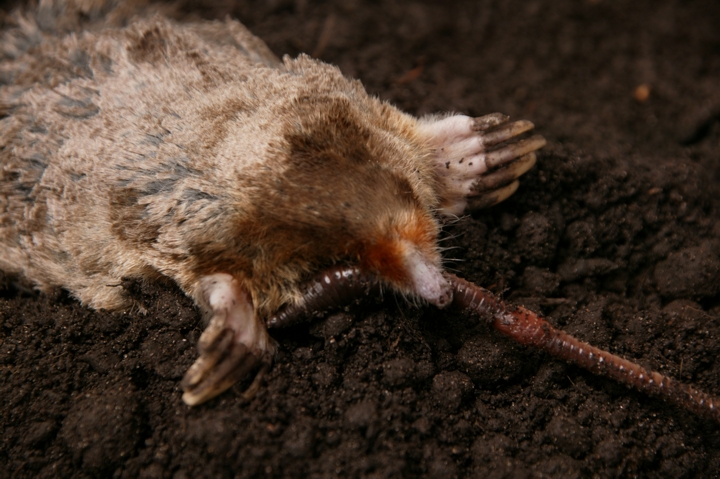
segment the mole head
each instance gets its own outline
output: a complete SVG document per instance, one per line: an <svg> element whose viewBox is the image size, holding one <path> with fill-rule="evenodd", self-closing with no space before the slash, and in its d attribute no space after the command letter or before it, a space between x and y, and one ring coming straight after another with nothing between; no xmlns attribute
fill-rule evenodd
<svg viewBox="0 0 720 479"><path fill-rule="evenodd" d="M378 224L368 230L368 234L364 235L358 254L361 267L367 271L375 272L383 279L394 286L399 291L416 295L439 307L447 306L452 299L450 286L442 274L438 249L436 245L438 230L437 224L434 219L418 211L410 211L406 210L393 215L378 218Z"/></svg>
<svg viewBox="0 0 720 479"><path fill-rule="evenodd" d="M440 307L445 306L451 299L450 288L442 273L441 260L437 245L439 226L434 214L437 198L426 193L432 190L433 173L408 166L423 164L422 157L408 160L408 156L426 154L420 145L413 144L412 135L406 135L382 119L377 121L345 98L317 98L300 107L301 113L292 117L298 119L285 137L288 166L272 191L276 194L274 212L285 211L284 221L292 221L296 253L311 243L318 262L324 258L358 264L367 271L375 274L400 292L418 296Z"/></svg>

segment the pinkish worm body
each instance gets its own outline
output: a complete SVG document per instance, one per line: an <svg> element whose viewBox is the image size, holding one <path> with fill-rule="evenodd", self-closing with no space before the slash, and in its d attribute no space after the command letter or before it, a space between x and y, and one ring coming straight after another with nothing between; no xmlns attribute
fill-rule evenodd
<svg viewBox="0 0 720 479"><path fill-rule="evenodd" d="M547 352L554 356L584 368L596 374L609 377L619 382L687 409L697 414L720 422L720 412L716 406L720 402L711 396L656 372L650 371L635 363L585 343L554 327L535 313L522 307L511 308L490 292L454 275L448 275L454 286L454 304L480 315L491 315L496 329L521 344L528 345Z"/></svg>
<svg viewBox="0 0 720 479"><path fill-rule="evenodd" d="M511 307L490 292L454 275L446 273L446 277L453 286L454 299L452 304L480 317L492 317L491 324L499 331L521 344L531 346L549 353L554 356L584 368L595 374L605 376L698 414L720 422L720 412L717 407L720 401L704 393L656 372L649 371L637 364L583 342L557 329L535 313L522 307ZM306 286L301 304L286 308L267 320L268 328L283 327L298 323L309 317L320 316L331 309L346 304L362 296L376 293L380 289L377 279L355 267L335 267L328 270Z"/></svg>

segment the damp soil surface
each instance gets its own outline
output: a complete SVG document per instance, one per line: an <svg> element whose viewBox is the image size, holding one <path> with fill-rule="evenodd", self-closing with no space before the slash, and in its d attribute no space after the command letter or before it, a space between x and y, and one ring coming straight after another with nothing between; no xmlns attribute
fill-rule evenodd
<svg viewBox="0 0 720 479"><path fill-rule="evenodd" d="M688 478L720 476L720 425L509 341L467 314L414 306L394 296L357 305L323 319L274 333L280 351L259 392L249 401L242 398L243 384L197 408L182 404L179 380L197 355L195 345L204 326L191 301L171 284L125 284L147 308L147 314L98 312L85 309L66 294L35 295L14 278L3 278L0 304L0 477L26 478L439 477L529 478L618 477ZM496 111L531 120L548 142L517 193L502 205L446 225L443 242L448 269L544 316L552 323L584 340L720 396L720 226L717 197L720 181L720 2L708 1L463 1L444 7L435 2L309 1L273 0L201 7L199 13L208 17L236 16L280 54L311 53L362 80L369 91L413 114L455 111L477 116Z"/></svg>

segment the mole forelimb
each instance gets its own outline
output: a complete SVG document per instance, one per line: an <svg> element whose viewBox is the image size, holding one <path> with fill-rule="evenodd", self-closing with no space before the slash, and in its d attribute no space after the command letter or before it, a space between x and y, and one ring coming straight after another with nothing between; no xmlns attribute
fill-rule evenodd
<svg viewBox="0 0 720 479"><path fill-rule="evenodd" d="M299 302L301 282L331 265L352 264L378 277L384 286L442 307L451 301L452 289L444 276L437 242L440 216L457 215L506 200L518 187L518 178L534 165L543 137L526 135L534 125L495 113L477 119L461 115L440 115L417 119L367 94L359 81L346 79L337 68L305 56L278 60L263 43L235 20L183 22L171 20L172 6L140 6L133 18L121 2L43 1L35 11L13 13L2 33L0 107L0 270L26 275L40 290L61 286L90 308L116 310L132 306L132 299L121 286L123 278L171 278L207 313L208 325L199 342L200 356L183 380L185 402L193 406L215 396L257 368L266 369L276 349L264 323L279 307Z"/></svg>

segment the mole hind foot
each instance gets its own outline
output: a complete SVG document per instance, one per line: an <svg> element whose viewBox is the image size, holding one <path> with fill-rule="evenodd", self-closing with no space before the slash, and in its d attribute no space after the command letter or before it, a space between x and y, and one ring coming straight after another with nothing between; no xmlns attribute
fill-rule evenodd
<svg viewBox="0 0 720 479"><path fill-rule="evenodd" d="M200 356L186 373L181 385L184 391L183 399L186 404L193 406L206 401L223 392L253 372L259 370L251 386L243 394L249 398L255 393L264 374L270 366L275 346L264 325L258 321L253 306L251 297L240 281L228 274L220 273L203 277L200 281L199 290L196 299L200 305L209 308L211 316L210 321L200 338L198 345Z"/></svg>
<svg viewBox="0 0 720 479"><path fill-rule="evenodd" d="M516 191L519 183L517 179L532 167L536 160L535 151L547 143L542 136L536 135L525 138L520 136L534 128L531 122L523 120L508 123L509 117L498 112L477 118L459 115L436 120L425 120L421 125L421 130L427 137L434 152L435 167L441 184L441 199L440 210L447 215L456 215L494 205L506 199Z"/></svg>

